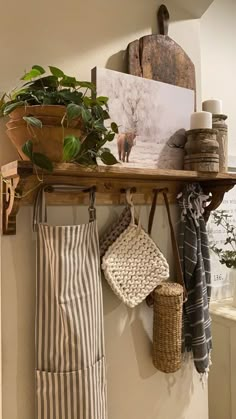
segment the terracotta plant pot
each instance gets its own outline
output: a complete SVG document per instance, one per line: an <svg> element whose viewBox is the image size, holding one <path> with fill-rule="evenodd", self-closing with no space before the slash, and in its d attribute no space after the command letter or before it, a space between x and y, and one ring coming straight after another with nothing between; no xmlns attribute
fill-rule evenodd
<svg viewBox="0 0 236 419"><path fill-rule="evenodd" d="M22 147L27 140L31 139L33 142L33 151L42 153L49 158L52 162L63 162L63 149L64 137L68 135L73 135L80 138L84 134L80 129L72 128L64 128L64 129L60 126L44 126L40 128L33 127L33 130L26 125L22 125L17 127L8 129L6 132L8 136L16 148L20 156L24 160L29 160L22 151Z"/></svg>
<svg viewBox="0 0 236 419"><path fill-rule="evenodd" d="M34 116L38 115L37 116L41 115L41 117L47 116L51 116L58 117L60 121L63 117L66 111L66 107L65 106L57 105L34 105L32 106L24 106L16 108L15 110L11 112L9 116L11 120L13 120L22 119L24 115L25 116L29 115Z"/></svg>
<svg viewBox="0 0 236 419"><path fill-rule="evenodd" d="M67 127L67 122L65 118L62 128L62 120L66 112L66 107L58 105L36 105L32 106L19 107L9 114L10 121L6 123L7 129L6 133L18 151L20 157L24 160L29 160L22 151L22 147L27 140L33 140L33 151L42 153L48 157L52 162L62 162L64 137L68 135L74 135L80 138L84 135L83 122L80 117L70 122L70 127ZM41 129L27 124L27 122L22 118L25 116L33 116L41 121L43 125Z"/></svg>
<svg viewBox="0 0 236 419"><path fill-rule="evenodd" d="M31 106L25 106L17 108L9 114L10 121L8 123L10 126L7 125L8 128L13 128L14 126L13 120L14 122L22 120L25 123L23 119L24 116L33 116L41 121L43 125L54 125L61 126L62 119L65 115L66 111L66 107L59 105L33 105ZM81 118L71 120L69 126L76 128L82 128L82 123ZM63 125L66 126L66 117Z"/></svg>
<svg viewBox="0 0 236 419"><path fill-rule="evenodd" d="M46 116L42 117L39 115L37 115L33 116L41 121L43 125L57 126L61 126L61 121L58 117L54 116ZM14 120L9 120L6 124L6 126L8 129L15 128L22 126L26 126L27 124L27 122L22 118ZM64 127L66 127L66 123L64 121Z"/></svg>

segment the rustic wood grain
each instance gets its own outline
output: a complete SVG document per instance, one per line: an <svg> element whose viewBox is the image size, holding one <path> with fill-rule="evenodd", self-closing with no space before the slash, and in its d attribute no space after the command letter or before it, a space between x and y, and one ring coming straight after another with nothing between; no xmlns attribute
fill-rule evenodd
<svg viewBox="0 0 236 419"><path fill-rule="evenodd" d="M128 70L130 74L137 76L141 76L145 78L167 83L196 91L196 86L195 69L194 64L182 48L168 36L158 35L149 35L135 41L128 46Z"/></svg>
<svg viewBox="0 0 236 419"><path fill-rule="evenodd" d="M219 172L219 144L217 140L218 131L215 129L196 129L194 130L187 131L187 141L184 148L186 154L184 158L184 170L194 170L206 172Z"/></svg>
<svg viewBox="0 0 236 419"><path fill-rule="evenodd" d="M227 120L227 116L225 115L213 115L213 128L218 130L217 131L217 140L219 144L219 171L222 172L227 172L228 168L228 127L225 121Z"/></svg>
<svg viewBox="0 0 236 419"><path fill-rule="evenodd" d="M193 90L196 92L196 83L195 68L193 63L184 50L173 40L168 35L168 20L169 16L167 8L162 5L159 10L158 15L158 23L161 35L148 35L141 38L130 43L127 48L128 66L128 72L133 75L166 83Z"/></svg>
<svg viewBox="0 0 236 419"><path fill-rule="evenodd" d="M215 208L224 193L232 188L236 183L236 174L218 173L202 173L191 171L152 169L143 169L125 168L120 166L110 167L103 166L93 167L85 167L70 163L55 164L53 173L42 172L39 168L37 172L30 162L22 161L15 161L1 167L1 175L3 184L2 193L2 225L4 234L16 234L16 216L20 207L24 205L31 205L34 201L39 186L43 184L48 185L67 185L82 186L86 189L93 186L96 186L96 201L97 205L117 205L124 204L125 200L125 196L124 191L129 188L134 188L134 204L150 204L152 197L153 189L167 189L168 198L171 203L176 202L176 197L186 183L199 181L206 193L212 192L212 208ZM88 195L79 190L67 191L47 193L47 203L50 205L69 205L88 204Z"/></svg>
<svg viewBox="0 0 236 419"><path fill-rule="evenodd" d="M157 19L159 27L160 34L163 35L168 35L169 23L170 16L169 12L167 8L163 3L159 8L157 14Z"/></svg>
<svg viewBox="0 0 236 419"><path fill-rule="evenodd" d="M63 176L65 180L75 176L77 180L84 178L92 178L95 180L99 178L114 180L119 179L132 179L134 184L139 180L145 181L145 185L148 180L155 181L165 180L170 181L206 181L217 180L236 182L236 174L230 173L216 173L218 174L203 173L195 171L160 169L150 169L128 168L121 165L109 166L82 166L72 163L55 163L53 173L44 172L45 181L48 179L58 179L59 175ZM21 176L25 178L31 175L36 175L36 172L42 178L42 169L35 170L31 163L27 161L18 161L16 160L1 167L1 173L4 179Z"/></svg>

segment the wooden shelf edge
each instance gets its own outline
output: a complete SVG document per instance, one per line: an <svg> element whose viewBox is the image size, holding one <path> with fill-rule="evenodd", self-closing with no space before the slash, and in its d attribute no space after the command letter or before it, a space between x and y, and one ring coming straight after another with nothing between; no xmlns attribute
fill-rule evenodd
<svg viewBox="0 0 236 419"><path fill-rule="evenodd" d="M147 180L150 179L166 180L207 181L215 180L236 181L236 174L226 173L214 173L166 169L128 168L122 165L108 166L94 166L86 167L71 163L56 163L54 166L54 170L51 176L56 177L59 175L68 176L89 177L131 179ZM27 161L13 161L1 167L1 172L3 177L6 178L18 176L29 176L37 173L36 172L31 163ZM38 173L41 177L42 172L39 168Z"/></svg>
<svg viewBox="0 0 236 419"><path fill-rule="evenodd" d="M177 195L182 188L184 184L191 182L200 182L205 192L212 194L211 202L207 209L206 218L208 218L211 211L217 208L223 200L224 194L236 185L236 174L220 173L216 174L202 173L191 171L152 169L140 169L123 167L118 165L110 167L105 166L85 167L70 163L65 163L55 164L53 173L47 173L40 170L36 171L30 162L24 161L14 161L1 167L2 191L2 228L3 234L16 234L16 216L20 206L31 205L34 201L39 186L43 184L47 185L57 184L82 186L87 188L93 186L97 187L96 199L97 205L115 205L124 203L125 198L121 191L130 188L135 188L134 202L137 204L146 204L151 202L153 188L167 188L170 202L175 202ZM49 205L70 205L87 204L87 195L71 192L58 192L47 195L47 201Z"/></svg>

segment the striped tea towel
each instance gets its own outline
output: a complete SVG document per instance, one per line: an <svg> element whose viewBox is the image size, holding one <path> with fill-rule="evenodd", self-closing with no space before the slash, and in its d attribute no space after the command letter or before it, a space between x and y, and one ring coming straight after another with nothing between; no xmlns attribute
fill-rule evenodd
<svg viewBox="0 0 236 419"><path fill-rule="evenodd" d="M188 184L178 198L179 204L182 210L182 214L180 226L180 233L179 248L184 278L188 296L188 300L184 305L183 328L182 347L184 351L192 351L196 370L201 374L208 374L210 363L210 354L212 347L211 324L209 313L209 305L211 285L210 258L208 238L205 221L203 217L204 209L208 196L204 195L202 190L199 184Z"/></svg>

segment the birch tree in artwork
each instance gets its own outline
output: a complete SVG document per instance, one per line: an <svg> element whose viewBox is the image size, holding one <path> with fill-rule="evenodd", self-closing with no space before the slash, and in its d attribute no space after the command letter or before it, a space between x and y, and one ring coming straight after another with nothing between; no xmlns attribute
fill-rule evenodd
<svg viewBox="0 0 236 419"><path fill-rule="evenodd" d="M183 144L185 136L185 130L189 128L190 116L194 109L194 93L189 90L166 84L105 69L97 69L97 94L109 96L109 109L111 117L119 124L119 134L112 144L110 144L111 151L126 165L133 167L167 168L174 169L183 169Z"/></svg>

